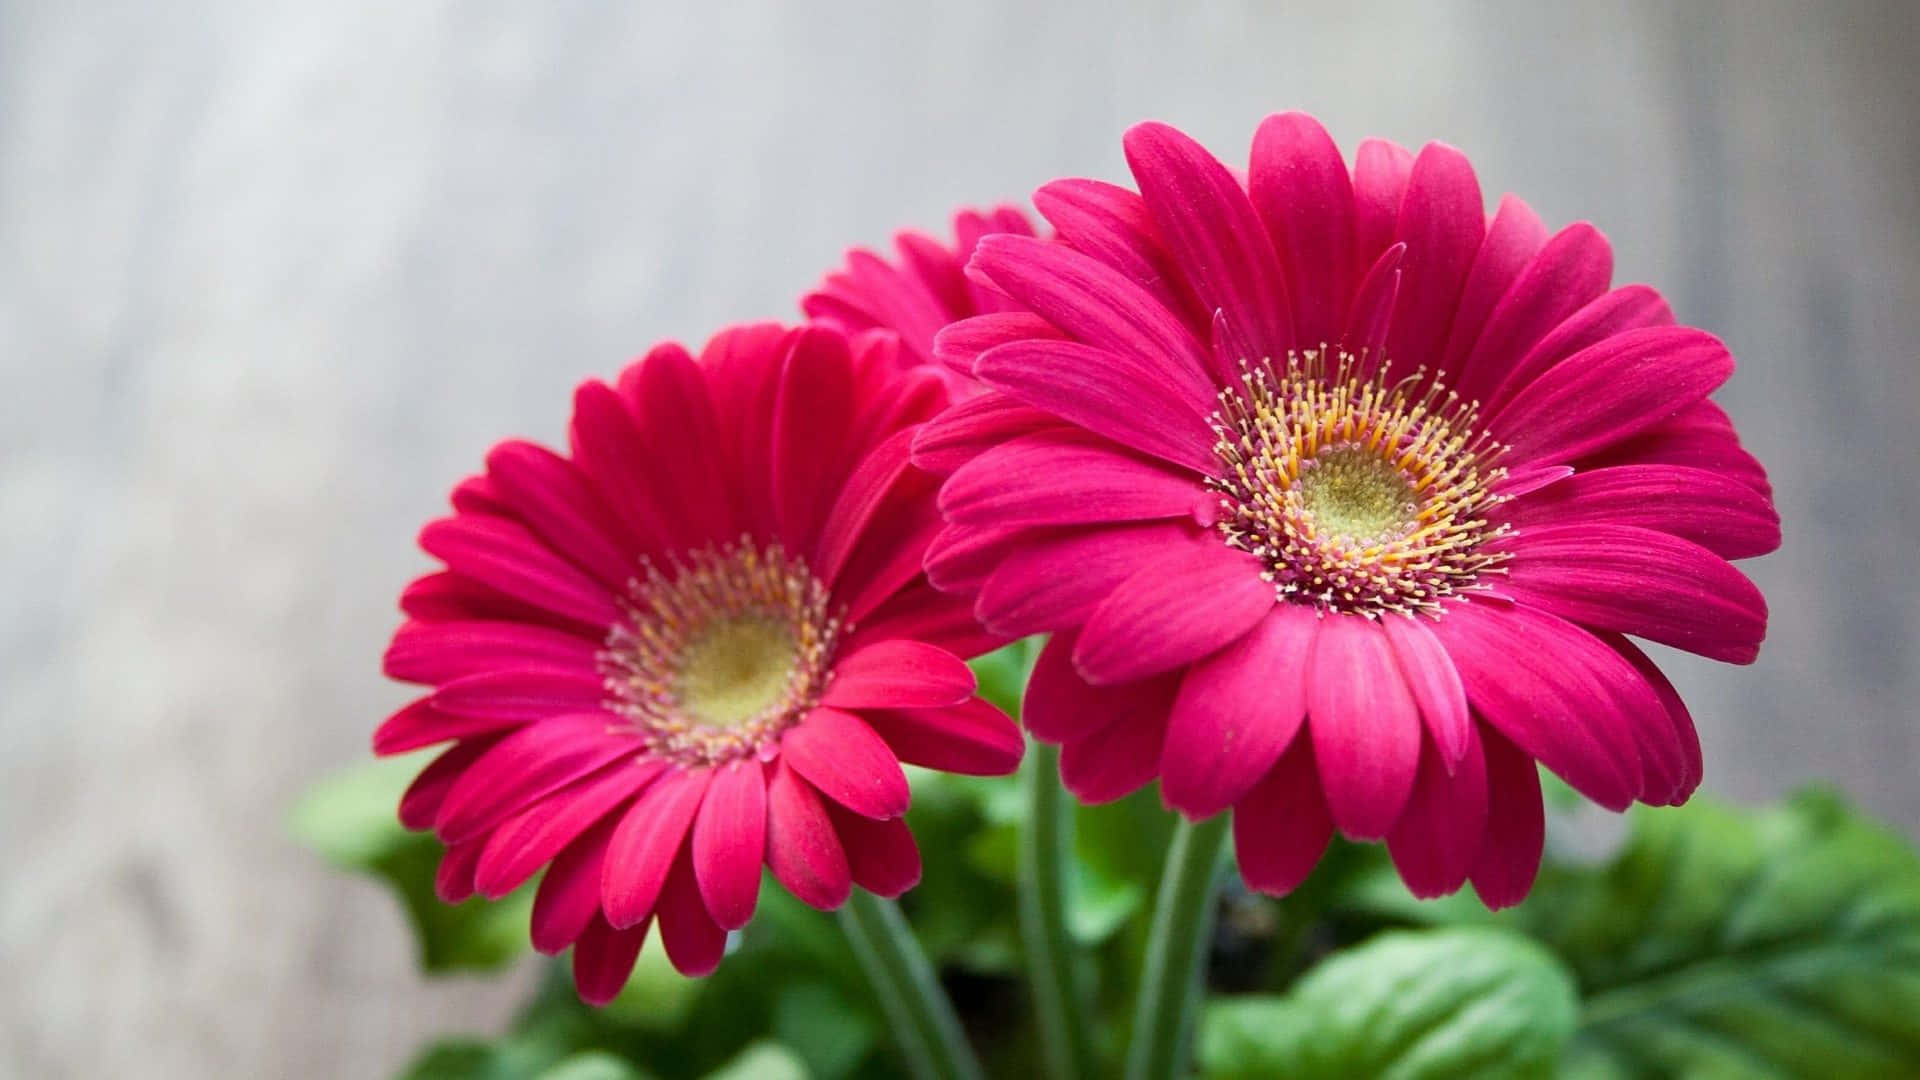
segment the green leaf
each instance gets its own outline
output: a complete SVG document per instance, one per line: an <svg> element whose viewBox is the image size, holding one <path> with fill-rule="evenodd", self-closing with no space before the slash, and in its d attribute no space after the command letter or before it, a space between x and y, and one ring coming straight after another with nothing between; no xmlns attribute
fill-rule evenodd
<svg viewBox="0 0 1920 1080"><path fill-rule="evenodd" d="M410 755L370 762L321 781L302 798L291 813L290 829L297 840L339 867L376 878L388 886L401 902L415 931L422 967L429 972L499 969L528 950L526 923L533 899L530 885L497 902L476 898L448 906L435 895L433 881L443 848L430 834L409 832L398 823L396 811L401 794L430 756Z"/></svg>
<svg viewBox="0 0 1920 1080"><path fill-rule="evenodd" d="M775 1003L773 1015L773 1036L801 1056L814 1080L837 1080L854 1075L857 1068L880 1041L881 1026L830 986L808 981L783 987Z"/></svg>
<svg viewBox="0 0 1920 1080"><path fill-rule="evenodd" d="M705 1080L808 1080L808 1073L802 1060L790 1050L774 1042L759 1042L750 1046L725 1066L708 1074Z"/></svg>
<svg viewBox="0 0 1920 1080"><path fill-rule="evenodd" d="M1382 1080L1453 1077L1533 1077L1549 1075L1575 1025L1577 1006L1571 977L1550 953L1521 937L1493 929L1453 928L1436 930L1389 932L1314 968L1286 997L1227 998L1210 1005L1203 1018L1199 1049L1201 1070L1208 1080L1248 1080L1279 1075L1302 1078L1378 1077Z"/></svg>
<svg viewBox="0 0 1920 1080"><path fill-rule="evenodd" d="M1681 809L1637 811L1626 850L1608 867L1553 870L1511 919L1559 950L1576 971L1586 996L1582 1024L1567 1061L1570 1075L1602 1077L1649 1075L1892 1077L1920 1074L1920 859L1904 838L1866 819L1830 792L1809 792L1751 817L1701 798Z"/></svg>
<svg viewBox="0 0 1920 1080"><path fill-rule="evenodd" d="M571 1056L539 1074L538 1080L645 1080L647 1075L631 1063L611 1053L597 1050L589 1050Z"/></svg>

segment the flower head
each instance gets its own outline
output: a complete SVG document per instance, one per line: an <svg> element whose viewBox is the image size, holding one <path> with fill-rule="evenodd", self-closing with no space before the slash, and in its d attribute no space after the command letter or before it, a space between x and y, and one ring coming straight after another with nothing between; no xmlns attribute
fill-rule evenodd
<svg viewBox="0 0 1920 1080"><path fill-rule="evenodd" d="M897 339L899 362L904 366L930 365L942 374L955 396L969 396L979 389L968 373L935 364L933 345L936 334L953 322L976 315L1019 312L1020 308L996 289L966 276L963 270L982 238L999 233L1031 237L1035 233L1025 213L1005 204L984 212L964 208L953 216L954 242L951 246L916 230L902 230L893 239L898 258L890 262L879 253L859 247L848 251L844 266L830 273L801 303L807 317L855 335L879 330Z"/></svg>
<svg viewBox="0 0 1920 1080"><path fill-rule="evenodd" d="M1232 809L1239 862L1250 885L1284 893L1311 871L1332 832L1385 842L1405 881L1420 896L1451 892L1470 879L1489 905L1513 904L1531 887L1543 837L1537 761L1607 808L1683 802L1701 779L1700 743L1679 696L1626 634L1740 664L1754 659L1767 622L1760 592L1727 561L1772 551L1780 534L1765 475L1708 396L1734 367L1718 339L1680 325L1650 287L1612 287L1608 241L1587 223L1550 233L1522 201L1508 196L1489 217L1473 169L1455 149L1433 143L1415 155L1384 141L1363 142L1351 167L1312 118L1284 113L1261 124L1243 180L1187 137L1159 123L1132 128L1124 143L1138 191L1082 179L1047 184L1034 199L1058 238L986 237L968 268L1031 312L963 321L938 336L935 353L997 391L952 407L916 437L915 461L949 475L939 499L949 523L929 552L934 582L973 595L982 622L1005 635L1050 631L1023 714L1036 736L1062 744L1063 780L1086 800L1113 799L1158 777L1168 805L1196 818Z"/></svg>
<svg viewBox="0 0 1920 1080"><path fill-rule="evenodd" d="M532 915L532 942L547 953L571 947L581 996L603 1003L624 984L650 923L681 972L704 975L719 963L728 931L747 923L755 907L763 865L801 900L827 909L843 902L853 884L893 897L918 881L920 857L902 819L910 796L901 761L974 774L1011 771L1023 748L1018 728L977 696L964 658L994 646L961 603L930 588L920 566L938 522L932 481L907 462L912 432L946 402L937 378L893 369L891 356L822 327L750 326L722 332L696 358L674 344L657 347L610 385L590 381L577 391L569 454L518 441L496 446L483 473L455 489L453 515L426 526L420 544L447 566L411 584L401 600L408 617L385 656L389 675L433 688L380 726L373 743L380 754L451 742L408 791L399 813L409 827L433 829L448 846L437 883L444 899L505 895L544 868Z"/></svg>

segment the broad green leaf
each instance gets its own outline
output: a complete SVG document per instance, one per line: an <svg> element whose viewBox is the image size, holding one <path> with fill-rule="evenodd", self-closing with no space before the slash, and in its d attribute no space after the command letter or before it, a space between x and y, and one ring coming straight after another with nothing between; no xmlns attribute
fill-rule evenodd
<svg viewBox="0 0 1920 1080"><path fill-rule="evenodd" d="M1210 1005L1203 1017L1199 1049L1200 1066L1207 1080L1252 1080L1257 1077L1329 1078L1369 1077L1387 1080L1457 1077L1541 1077L1549 1075L1574 1028L1577 1006L1571 977L1549 953L1522 937L1489 928L1389 932L1317 966L1285 997L1224 998Z"/></svg>
<svg viewBox="0 0 1920 1080"><path fill-rule="evenodd" d="M428 757L413 755L370 762L321 781L301 799L292 812L289 827L297 840L339 867L381 879L399 898L415 930L422 968L430 972L498 969L527 951L527 921L533 895L530 885L497 902L474 898L457 905L444 904L434 893L433 880L443 848L430 834L408 832L398 823L396 812L400 796Z"/></svg>

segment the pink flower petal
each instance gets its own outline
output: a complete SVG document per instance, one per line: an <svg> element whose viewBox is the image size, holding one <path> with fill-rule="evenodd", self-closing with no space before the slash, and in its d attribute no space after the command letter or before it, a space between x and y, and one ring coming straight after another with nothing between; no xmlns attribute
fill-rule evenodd
<svg viewBox="0 0 1920 1080"><path fill-rule="evenodd" d="M1196 477L1128 454L1113 443L1084 432L1029 434L987 451L953 473L939 495L939 507L951 523L1004 527L1018 525L1060 525L1187 516L1204 493Z"/></svg>
<svg viewBox="0 0 1920 1080"><path fill-rule="evenodd" d="M1398 297L1402 276L1399 266L1407 249L1405 243L1397 243L1386 249L1361 279L1345 322L1340 344L1348 352L1358 356L1374 357L1383 351Z"/></svg>
<svg viewBox="0 0 1920 1080"><path fill-rule="evenodd" d="M1266 117L1255 133L1248 171L1248 194L1276 248L1292 302L1292 319L1298 344L1337 343L1349 300L1358 277L1353 250L1354 194L1348 171L1337 145L1318 121L1303 112L1287 112Z"/></svg>
<svg viewBox="0 0 1920 1080"><path fill-rule="evenodd" d="M1580 309L1603 294L1610 283L1613 263L1611 246L1601 231L1586 223L1577 223L1558 232L1526 267L1492 313L1453 385L1465 398L1486 400L1533 346Z"/></svg>
<svg viewBox="0 0 1920 1080"><path fill-rule="evenodd" d="M1163 725L1181 680L1178 672L1117 686L1092 686L1075 670L1072 659L1078 636L1070 631L1054 634L1041 652L1026 689L1020 719L1036 737L1057 744L1083 741L1103 728L1125 724L1131 727Z"/></svg>
<svg viewBox="0 0 1920 1080"><path fill-rule="evenodd" d="M384 756L402 753L455 739L470 739L477 735L500 734L528 723L525 717L487 715L483 716L463 716L439 711L429 697L414 701L386 719L374 732L372 746L375 753Z"/></svg>
<svg viewBox="0 0 1920 1080"><path fill-rule="evenodd" d="M1148 122L1130 128L1123 139L1127 160L1157 232L1204 311L1221 311L1251 351L1242 361L1284 356L1295 343L1286 283L1268 235L1239 181L1215 158L1186 135L1164 124ZM1231 378L1237 371L1218 373Z"/></svg>
<svg viewBox="0 0 1920 1080"><path fill-rule="evenodd" d="M850 358L845 340L840 335L810 328L799 334L782 375L773 417L773 504L779 535L790 551L808 552L846 472L845 447L854 421Z"/></svg>
<svg viewBox="0 0 1920 1080"><path fill-rule="evenodd" d="M1571 314L1533 345L1526 354L1500 373L1494 392L1485 397L1489 413L1503 406L1513 394L1568 357L1617 334L1636 329L1673 325L1675 320L1669 306L1657 291L1644 284L1630 284L1603 294Z"/></svg>
<svg viewBox="0 0 1920 1080"><path fill-rule="evenodd" d="M1306 669L1322 620L1309 606L1277 603L1244 637L1188 669L1173 707L1161 763L1163 800L1171 807L1196 820L1209 817L1236 803L1267 773L1297 733L1306 716Z"/></svg>
<svg viewBox="0 0 1920 1080"><path fill-rule="evenodd" d="M573 417L569 433L573 460L599 496L601 504L623 525L626 535L641 546L635 555L656 555L669 551L674 533L652 491L643 464L648 450L627 404L613 388L591 380L575 390Z"/></svg>
<svg viewBox="0 0 1920 1080"><path fill-rule="evenodd" d="M800 900L822 910L833 910L845 902L852 886L847 858L824 803L815 789L795 773L785 761L775 761L769 782L767 863L775 878Z"/></svg>
<svg viewBox="0 0 1920 1080"><path fill-rule="evenodd" d="M477 739L461 742L441 753L418 774L403 794L398 807L398 819L405 828L423 832L431 827L447 794L465 770L494 744L492 739Z"/></svg>
<svg viewBox="0 0 1920 1080"><path fill-rule="evenodd" d="M647 927L642 926L627 930L615 930L603 918L595 917L581 935L575 946L572 962L573 979L580 998L589 1005L603 1006L611 1002L625 986L645 939Z"/></svg>
<svg viewBox="0 0 1920 1080"><path fill-rule="evenodd" d="M827 809L847 857L853 881L873 894L895 899L919 883L922 870L921 859L911 830L902 818L877 821L844 811L830 804Z"/></svg>
<svg viewBox="0 0 1920 1080"><path fill-rule="evenodd" d="M1509 444L1508 465L1565 463L1602 449L1648 429L1704 397L1726 380L1733 370L1733 359L1719 339L1697 329L1676 327L1639 330L1619 334L1566 359L1519 392L1496 414L1487 419L1488 428Z"/></svg>
<svg viewBox="0 0 1920 1080"><path fill-rule="evenodd" d="M959 706L874 711L863 714L863 718L886 743L901 761L943 771L968 775L1003 775L1015 771L1024 752L1024 739L1018 725L992 704L977 697Z"/></svg>
<svg viewBox="0 0 1920 1080"><path fill-rule="evenodd" d="M1401 265L1403 280L1393 325L1387 336L1387 358L1409 369L1427 358L1441 355L1466 279L1483 242L1487 220L1478 181L1469 162L1458 150L1438 142L1425 145L1412 165L1394 236L1408 247Z"/></svg>
<svg viewBox="0 0 1920 1080"><path fill-rule="evenodd" d="M1469 725L1465 751L1453 765L1443 761L1433 741L1425 742L1412 795L1386 841L1397 871L1414 896L1424 899L1454 893L1466 882L1486 832L1489 805L1486 766L1477 732Z"/></svg>
<svg viewBox="0 0 1920 1080"><path fill-rule="evenodd" d="M1074 531L1035 537L1009 552L981 589L975 609L982 623L1010 637L1084 624L1093 612L1118 586L1165 553L1185 549L1196 531L1189 521L1167 521Z"/></svg>
<svg viewBox="0 0 1920 1080"><path fill-rule="evenodd" d="M911 469L907 455L916 430L904 429L894 433L861 460L847 479L827 517L812 559L815 572L822 581L831 584L835 582L877 512Z"/></svg>
<svg viewBox="0 0 1920 1080"><path fill-rule="evenodd" d="M1034 206L1053 225L1060 240L1121 272L1171 312L1193 314L1187 298L1178 291L1178 274L1172 259L1159 244L1144 201L1134 191L1101 181L1084 179L1063 179L1046 184L1034 193Z"/></svg>
<svg viewBox="0 0 1920 1080"><path fill-rule="evenodd" d="M437 868L434 886L436 897L448 904L458 904L471 897L475 892L474 871L481 854L485 838L475 838L447 845Z"/></svg>
<svg viewBox="0 0 1920 1080"><path fill-rule="evenodd" d="M1720 557L1691 542L1648 529L1622 525L1576 523L1533 527L1512 537L1508 579L1500 585L1504 594L1574 622L1634 635L1731 663L1750 663L1755 659L1766 629L1767 610L1764 598L1751 581Z"/></svg>
<svg viewBox="0 0 1920 1080"><path fill-rule="evenodd" d="M617 928L638 926L653 914L669 870L686 845L687 834L711 782L713 771L708 768L678 768L667 771L643 792L619 822L610 839L602 875L601 892L606 919Z"/></svg>
<svg viewBox="0 0 1920 1080"><path fill-rule="evenodd" d="M1696 543L1726 560L1763 555L1779 548L1781 537L1779 514L1768 499L1741 481L1699 468L1652 464L1605 467L1581 472L1500 508L1500 517L1524 531L1551 525L1626 525L1657 530Z"/></svg>
<svg viewBox="0 0 1920 1080"><path fill-rule="evenodd" d="M1143 787L1158 774L1167 727L1169 706L1164 704L1159 710L1136 709L1109 715L1109 723L1082 738L1062 744L1060 758L1060 774L1063 785L1080 801L1094 805L1117 800Z"/></svg>
<svg viewBox="0 0 1920 1080"><path fill-rule="evenodd" d="M1356 151L1353 175L1355 209L1354 226L1356 266L1369 265L1392 244L1415 156L1407 149L1387 140L1371 138L1362 141Z"/></svg>
<svg viewBox="0 0 1920 1080"><path fill-rule="evenodd" d="M410 620L398 629L383 658L383 671L391 678L422 684L445 683L461 677L498 669L552 668L592 668L601 644L564 631L514 622L464 619L453 621Z"/></svg>
<svg viewBox="0 0 1920 1080"><path fill-rule="evenodd" d="M711 917L698 887L690 855L683 850L675 860L660 893L657 920L662 946L675 970L686 977L703 977L712 973L724 955L728 932Z"/></svg>
<svg viewBox="0 0 1920 1080"><path fill-rule="evenodd" d="M1615 444L1581 462L1582 467L1593 468L1632 464L1658 464L1697 468L1717 473L1744 484L1770 500L1773 492L1764 468L1741 447L1726 413L1710 400L1701 400L1664 422L1637 436Z"/></svg>
<svg viewBox="0 0 1920 1080"><path fill-rule="evenodd" d="M1538 869L1544 842L1544 815L1537 769L1533 760L1496 731L1483 725L1480 729L1486 765L1488 802L1487 829L1473 862L1470 877L1478 896L1492 910L1516 905L1529 892Z"/></svg>
<svg viewBox="0 0 1920 1080"><path fill-rule="evenodd" d="M435 821L436 832L447 843L457 843L477 836L539 798L622 757L638 754L640 746L633 738L608 734L608 718L600 714L564 715L528 725L501 740L467 769L448 794Z"/></svg>
<svg viewBox="0 0 1920 1080"><path fill-rule="evenodd" d="M547 955L556 955L579 939L600 914L600 888L606 851L617 818L608 817L589 829L587 833L559 853L539 881L530 919L530 940L536 950Z"/></svg>
<svg viewBox="0 0 1920 1080"><path fill-rule="evenodd" d="M1496 307L1548 238L1548 231L1535 212L1525 202L1510 194L1501 198L1462 289L1442 360L1436 365L1442 381L1466 397L1474 397L1461 388L1469 372L1468 359Z"/></svg>
<svg viewBox="0 0 1920 1080"><path fill-rule="evenodd" d="M464 515L431 523L420 533L420 547L445 561L451 569L525 603L589 625L609 626L619 617L609 589L547 547L522 525L501 519Z"/></svg>
<svg viewBox="0 0 1920 1080"><path fill-rule="evenodd" d="M1207 418L1215 404L1212 386L1196 377L1176 382L1167 366L1073 342L1037 340L1005 344L982 355L974 373L979 379L1017 399L1130 448L1205 473L1220 467L1213 449L1216 440Z"/></svg>
<svg viewBox="0 0 1920 1080"><path fill-rule="evenodd" d="M902 816L910 803L910 790L897 758L883 740L859 718L842 710L822 706L811 711L782 737L781 755L793 770L832 800L864 816L883 819Z"/></svg>
<svg viewBox="0 0 1920 1080"><path fill-rule="evenodd" d="M944 650L915 640L880 641L836 659L832 680L820 700L822 704L841 709L950 706L962 704L973 696L976 680L965 663Z"/></svg>
<svg viewBox="0 0 1920 1080"><path fill-rule="evenodd" d="M1006 558L1029 542L1052 536L1065 535L1063 531L1029 529L1021 526L1003 528L986 526L949 525L937 534L929 546L924 563L929 582L945 592L970 592L978 590L992 571Z"/></svg>
<svg viewBox="0 0 1920 1080"><path fill-rule="evenodd" d="M915 467L940 475L950 474L987 451L1015 439L1045 431L1064 431L1068 426L1046 412L1022 404L1002 394L987 393L956 404L920 428L914 437L911 458Z"/></svg>
<svg viewBox="0 0 1920 1080"><path fill-rule="evenodd" d="M1442 645L1425 623L1411 616L1389 615L1380 620L1394 653L1396 664L1434 740L1441 760L1450 774L1468 751L1473 732L1465 692L1456 668Z"/></svg>
<svg viewBox="0 0 1920 1080"><path fill-rule="evenodd" d="M618 761L566 787L553 792L495 828L488 837L474 876L479 893L495 900L512 892L575 840L663 772L668 766L656 758L636 762Z"/></svg>
<svg viewBox="0 0 1920 1080"><path fill-rule="evenodd" d="M725 929L738 929L750 920L756 905L768 831L766 781L762 764L750 758L714 768L714 777L693 825L691 849L693 872L711 919Z"/></svg>
<svg viewBox="0 0 1920 1080"><path fill-rule="evenodd" d="M1316 642L1307 679L1308 725L1325 795L1334 822L1346 836L1360 841L1383 838L1398 820L1412 790L1421 750L1419 711L1399 671L1385 633L1377 624L1356 615L1335 614L1325 617Z"/></svg>
<svg viewBox="0 0 1920 1080"><path fill-rule="evenodd" d="M1332 836L1333 824L1322 792L1310 737L1300 736L1291 745L1265 777L1235 806L1232 824L1236 857L1243 880L1250 889L1276 896L1286 895L1303 882L1320 860Z"/></svg>
<svg viewBox="0 0 1920 1080"><path fill-rule="evenodd" d="M1585 631L1547 613L1524 606L1470 601L1453 603L1433 628L1455 663L1471 704L1493 727L1595 802L1614 811L1624 810L1642 789L1639 753L1624 717L1657 714L1661 708L1646 684L1619 655Z"/></svg>
<svg viewBox="0 0 1920 1080"><path fill-rule="evenodd" d="M921 580L896 593L862 620L842 645L842 651L849 653L875 643L897 639L915 640L938 647L962 659L970 659L1008 644L1008 639L983 629L975 619L970 605L964 597L943 594Z"/></svg>
<svg viewBox="0 0 1920 1080"><path fill-rule="evenodd" d="M724 442L703 372L683 347L670 343L653 348L636 367L628 369L635 382L631 403L647 453L642 463L655 504L672 508L666 520L681 551L737 538L744 524L733 507L733 482L724 455L715 451Z"/></svg>
<svg viewBox="0 0 1920 1080"><path fill-rule="evenodd" d="M495 445L487 460L490 481L515 514L549 545L611 589L619 589L634 575L639 542L628 535L573 463L534 443L516 440Z"/></svg>
<svg viewBox="0 0 1920 1080"><path fill-rule="evenodd" d="M1703 776L1702 747L1688 709L1671 683L1647 655L1621 635L1602 635L1602 639L1628 660L1654 690L1665 709L1665 717L1637 717L1635 731L1642 749L1642 760L1650 775L1649 792L1642 797L1652 805L1683 805L1697 788ZM1661 779L1670 785L1663 793L1652 792L1652 774L1657 759Z"/></svg>
<svg viewBox="0 0 1920 1080"><path fill-rule="evenodd" d="M1231 549L1212 536L1202 535L1156 559L1120 584L1093 612L1081 631L1074 655L1075 666L1091 683L1106 684L1134 681L1185 664L1231 643L1252 628L1276 603L1272 585L1261 578L1262 564L1251 554Z"/></svg>
<svg viewBox="0 0 1920 1080"><path fill-rule="evenodd" d="M598 710L606 697L602 679L590 666L570 669L548 668L496 670L458 678L439 687L429 700L437 711L454 716L506 720L538 720L564 713L586 713Z"/></svg>
<svg viewBox="0 0 1920 1080"><path fill-rule="evenodd" d="M978 315L948 324L934 337L933 353L936 359L952 371L971 378L978 358L986 351L1009 342L1036 339L1060 340L1062 336L1059 330L1037 315L1021 311Z"/></svg>

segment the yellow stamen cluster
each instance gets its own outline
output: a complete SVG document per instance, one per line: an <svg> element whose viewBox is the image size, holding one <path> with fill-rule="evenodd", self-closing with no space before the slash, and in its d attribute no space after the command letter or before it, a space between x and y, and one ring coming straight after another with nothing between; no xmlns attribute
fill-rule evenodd
<svg viewBox="0 0 1920 1080"><path fill-rule="evenodd" d="M1502 498L1491 489L1506 473L1494 465L1504 448L1477 427L1477 403L1465 402L1421 370L1391 382L1384 364L1370 372L1361 356L1316 348L1288 355L1283 365L1267 361L1245 364L1239 385L1223 391L1213 421L1223 473L1211 483L1221 493L1219 528L1230 546L1252 553L1268 564L1268 575L1281 599L1372 617L1388 612L1437 614L1442 600L1497 569L1506 556L1485 550L1486 541L1502 530L1489 527L1487 511Z"/></svg>
<svg viewBox="0 0 1920 1080"><path fill-rule="evenodd" d="M633 721L655 755L698 766L771 753L780 733L812 707L823 688L843 622L831 612L827 588L777 543L762 549L744 536L739 542L673 559L666 572L649 561L629 584L623 608L627 617L611 631L598 659L608 689L608 709Z"/></svg>

